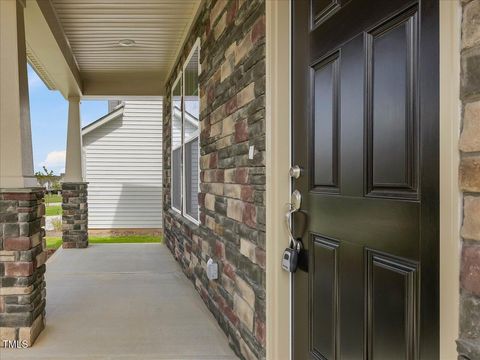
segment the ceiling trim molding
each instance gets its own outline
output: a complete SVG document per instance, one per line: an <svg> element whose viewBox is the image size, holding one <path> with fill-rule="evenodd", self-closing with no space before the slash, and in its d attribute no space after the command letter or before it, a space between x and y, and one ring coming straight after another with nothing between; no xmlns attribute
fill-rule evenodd
<svg viewBox="0 0 480 360"><path fill-rule="evenodd" d="M66 36L60 21L56 12L50 0L36 0L39 8L43 15L56 41L72 73L81 89L82 79L80 73L80 68L71 48L70 44Z"/></svg>
<svg viewBox="0 0 480 360"><path fill-rule="evenodd" d="M180 59L183 51L182 51L186 43L195 23L200 15L206 3L206 0L198 0L197 6L194 12L194 16L191 17L191 19L185 29L178 47L175 54L174 61L169 65L166 78L165 76L165 81L168 81L172 75L175 67Z"/></svg>
<svg viewBox="0 0 480 360"><path fill-rule="evenodd" d="M57 85L55 83L52 79L45 67L34 53L30 46L26 41L26 49L27 59L33 69L37 74L43 81L49 90L53 90L57 89Z"/></svg>

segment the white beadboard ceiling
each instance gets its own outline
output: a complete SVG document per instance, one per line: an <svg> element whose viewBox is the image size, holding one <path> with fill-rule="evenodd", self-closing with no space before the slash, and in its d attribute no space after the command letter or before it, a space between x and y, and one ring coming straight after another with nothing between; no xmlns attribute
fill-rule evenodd
<svg viewBox="0 0 480 360"><path fill-rule="evenodd" d="M114 73L134 71L155 72L165 76L170 69L186 32L199 5L199 0L51 0L61 25L69 43L81 73ZM135 45L131 47L122 47L117 43L123 39L130 39L135 41Z"/></svg>

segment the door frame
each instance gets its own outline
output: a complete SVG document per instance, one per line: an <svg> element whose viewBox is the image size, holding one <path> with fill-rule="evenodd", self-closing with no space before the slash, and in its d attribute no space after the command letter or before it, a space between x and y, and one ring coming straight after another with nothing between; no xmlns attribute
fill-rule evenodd
<svg viewBox="0 0 480 360"><path fill-rule="evenodd" d="M266 172L268 185L266 191L266 245L267 249L266 274L267 289L266 322L267 331L266 346L267 360L291 359L292 340L291 295L290 276L280 268L281 255L288 241L288 235L284 225L285 206L289 201L291 184L288 172L291 161L291 12L290 1L266 1ZM460 235L462 201L458 183L458 173L459 157L458 142L460 133L461 103L459 98L460 72L461 7L459 1L440 1L440 192L440 358L451 359L457 356L455 341L458 337L459 307Z"/></svg>
<svg viewBox="0 0 480 360"><path fill-rule="evenodd" d="M460 1L440 1L440 27L439 31L440 39L440 134L440 276L440 358L451 359L457 358L456 343L459 333L459 300L460 286L459 281L461 244L460 239L461 215L463 202L458 182L459 154L458 143L460 135L461 123L460 79L461 19L462 13Z"/></svg>
<svg viewBox="0 0 480 360"><path fill-rule="evenodd" d="M266 175L267 179L266 196L266 327L267 331L266 344L266 359L271 360L284 360L291 358L291 276L280 268L280 262L281 256L288 242L288 236L284 223L286 205L289 201L289 197L291 185L288 173L291 161L291 139L290 122L291 84L290 78L291 58L291 12L290 1L266 1L266 157Z"/></svg>

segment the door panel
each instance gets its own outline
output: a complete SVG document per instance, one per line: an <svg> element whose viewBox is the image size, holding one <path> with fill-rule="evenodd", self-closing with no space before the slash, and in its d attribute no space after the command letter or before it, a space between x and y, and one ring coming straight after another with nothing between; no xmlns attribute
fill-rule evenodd
<svg viewBox="0 0 480 360"><path fill-rule="evenodd" d="M312 26L316 26L327 19L332 16L334 12L340 8L340 0L319 0L311 2L311 22Z"/></svg>
<svg viewBox="0 0 480 360"><path fill-rule="evenodd" d="M313 79L312 91L314 100L313 105L312 137L311 142L313 146L311 150L313 161L311 165L313 170L312 188L317 191L322 192L338 192L338 127L338 99L339 79L338 72L339 54L337 53L312 67Z"/></svg>
<svg viewBox="0 0 480 360"><path fill-rule="evenodd" d="M302 215L294 221L308 258L308 272L298 270L293 276L293 354L295 359L438 359L438 4L433 0L358 0L342 1L293 1L292 62L293 105L292 110L293 162L305 170L292 186L302 193Z"/></svg>
<svg viewBox="0 0 480 360"><path fill-rule="evenodd" d="M375 359L415 359L415 351L416 325L417 319L416 311L417 271L417 264L407 262L380 254L373 251L367 250L367 315L367 334L366 332L368 358Z"/></svg>
<svg viewBox="0 0 480 360"><path fill-rule="evenodd" d="M366 34L366 54L367 58L366 81L366 104L368 156L367 191L368 195L381 196L393 196L413 198L417 197L416 191L417 175L416 167L417 151L417 107L418 101L416 95L417 69L416 46L418 37L417 26L417 6L394 17Z"/></svg>
<svg viewBox="0 0 480 360"><path fill-rule="evenodd" d="M312 237L312 254L309 266L313 271L309 272L310 278L310 315L312 319L311 323L310 340L311 351L315 354L317 358L335 358L337 340L338 320L337 318L338 306L338 243L339 242L314 235Z"/></svg>

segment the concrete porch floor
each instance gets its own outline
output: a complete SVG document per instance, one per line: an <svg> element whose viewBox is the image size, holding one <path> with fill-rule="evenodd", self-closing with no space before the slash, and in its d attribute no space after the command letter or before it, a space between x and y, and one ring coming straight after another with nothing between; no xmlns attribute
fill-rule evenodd
<svg viewBox="0 0 480 360"><path fill-rule="evenodd" d="M59 249L47 263L46 281L47 289L46 327L31 349L0 349L2 360L13 359L167 359L238 359L228 345L228 340L190 282L184 275L166 247L160 244L97 244L83 250L71 250Z"/></svg>

